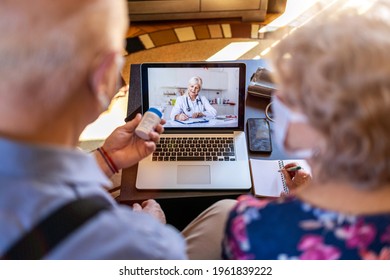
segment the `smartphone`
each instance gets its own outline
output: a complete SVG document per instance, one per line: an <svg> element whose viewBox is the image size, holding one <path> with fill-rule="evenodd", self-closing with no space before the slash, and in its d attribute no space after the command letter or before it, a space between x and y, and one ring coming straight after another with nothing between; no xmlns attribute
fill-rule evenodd
<svg viewBox="0 0 390 280"><path fill-rule="evenodd" d="M270 130L270 126L268 120L264 118L249 118L247 121L247 132L249 148L249 152L268 153L272 153L272 147Z"/></svg>

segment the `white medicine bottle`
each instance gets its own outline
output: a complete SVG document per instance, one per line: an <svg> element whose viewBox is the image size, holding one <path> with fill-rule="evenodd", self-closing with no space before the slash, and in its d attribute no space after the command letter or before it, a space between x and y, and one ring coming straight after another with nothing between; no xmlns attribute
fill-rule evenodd
<svg viewBox="0 0 390 280"><path fill-rule="evenodd" d="M145 140L150 140L149 134L152 130L153 132L154 127L160 123L162 117L162 113L158 109L151 107L153 108L149 108L149 110L145 112L140 122L135 131L136 135Z"/></svg>

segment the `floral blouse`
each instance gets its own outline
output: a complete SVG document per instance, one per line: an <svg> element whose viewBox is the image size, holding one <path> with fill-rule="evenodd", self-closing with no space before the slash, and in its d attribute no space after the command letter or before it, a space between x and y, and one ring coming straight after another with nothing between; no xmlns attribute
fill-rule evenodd
<svg viewBox="0 0 390 280"><path fill-rule="evenodd" d="M325 260L346 259L350 260L355 259L390 259L390 213L386 214L359 216L346 215L317 208L292 197L277 200L259 199L246 195L240 197L237 205L231 212L227 222L225 237L223 241L223 259L318 259Z"/></svg>

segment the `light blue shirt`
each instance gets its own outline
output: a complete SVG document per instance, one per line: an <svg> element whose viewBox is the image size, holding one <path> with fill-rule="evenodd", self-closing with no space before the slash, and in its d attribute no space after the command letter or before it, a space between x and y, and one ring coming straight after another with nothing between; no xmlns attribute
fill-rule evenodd
<svg viewBox="0 0 390 280"><path fill-rule="evenodd" d="M145 213L133 212L129 206L116 204L112 197L105 191L104 186L109 186L111 182L100 169L93 156L76 149L29 145L0 139L0 256L4 253L15 241L42 219L57 208L69 201L81 197L96 195L101 196L112 202L114 208L101 212L81 227L77 233L71 235L46 256L47 259L185 259L185 241L178 231L170 225L163 225L155 218Z"/></svg>

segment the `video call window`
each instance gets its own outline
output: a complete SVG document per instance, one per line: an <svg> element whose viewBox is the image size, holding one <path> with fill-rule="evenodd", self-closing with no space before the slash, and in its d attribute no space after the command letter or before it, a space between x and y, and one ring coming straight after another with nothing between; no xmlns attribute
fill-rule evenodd
<svg viewBox="0 0 390 280"><path fill-rule="evenodd" d="M147 68L147 81L142 81L147 83L147 90L149 107L154 107L158 109L163 113L163 117L166 121L165 127L181 128L196 127L238 127L238 121L239 81L240 69L237 67L196 67L187 68L179 67L165 68Z"/></svg>

